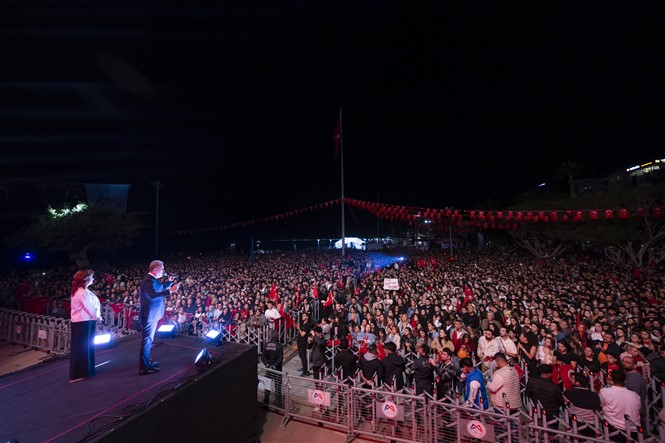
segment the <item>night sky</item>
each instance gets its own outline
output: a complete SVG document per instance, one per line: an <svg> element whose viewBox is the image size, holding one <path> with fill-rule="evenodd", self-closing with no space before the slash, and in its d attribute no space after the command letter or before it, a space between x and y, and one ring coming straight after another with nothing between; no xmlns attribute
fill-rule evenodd
<svg viewBox="0 0 665 443"><path fill-rule="evenodd" d="M158 180L165 184L160 190L160 223L164 233L243 221L315 205L340 197L340 161L334 157L332 134L342 105L345 195L357 199L413 206L473 208L488 200L510 205L519 193L551 179L554 168L571 159L587 167L585 176L597 176L663 157L665 137L665 39L662 2L543 2L518 4L439 1L244 1L190 2L4 2L0 7L0 202L3 226L15 229L47 204L73 198L82 183L130 183L128 209L154 214L155 190L149 183ZM306 218L314 235L338 235L339 211L325 213L330 226ZM360 226L351 234L368 235L376 226ZM277 235L300 235L286 225Z"/></svg>

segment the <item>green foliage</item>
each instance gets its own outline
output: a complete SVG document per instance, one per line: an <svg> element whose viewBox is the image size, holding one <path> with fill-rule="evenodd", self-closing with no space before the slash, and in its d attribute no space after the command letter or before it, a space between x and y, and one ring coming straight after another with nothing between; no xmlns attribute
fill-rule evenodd
<svg viewBox="0 0 665 443"><path fill-rule="evenodd" d="M78 255L86 257L88 251L108 251L115 250L130 246L138 237L144 225L139 214L131 213L112 212L98 206L91 206L85 211L73 213L63 217L55 217L50 214L46 214L36 217L30 225L7 239L8 243L14 247L22 247L26 246L39 248L42 252L53 253L65 252L71 257Z"/></svg>

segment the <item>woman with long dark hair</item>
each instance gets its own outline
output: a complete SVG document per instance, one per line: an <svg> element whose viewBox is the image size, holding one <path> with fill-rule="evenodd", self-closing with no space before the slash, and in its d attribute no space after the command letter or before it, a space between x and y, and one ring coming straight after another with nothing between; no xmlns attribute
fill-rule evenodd
<svg viewBox="0 0 665 443"><path fill-rule="evenodd" d="M77 271L73 278L71 296L71 311L70 326L71 332L70 365L69 377L71 383L82 380L94 375L95 367L95 358L94 339L97 321L101 319L101 311L99 299L93 292L88 289L94 279L94 272L89 269Z"/></svg>
<svg viewBox="0 0 665 443"><path fill-rule="evenodd" d="M536 335L530 331L523 330L519 335L518 354L520 358L524 363L527 368L530 377L537 377L537 366L538 360L536 359L536 355L539 342Z"/></svg>

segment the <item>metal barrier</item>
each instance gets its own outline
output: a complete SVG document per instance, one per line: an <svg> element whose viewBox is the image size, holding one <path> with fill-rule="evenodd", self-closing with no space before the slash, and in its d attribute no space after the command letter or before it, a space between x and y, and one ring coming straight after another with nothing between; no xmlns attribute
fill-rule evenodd
<svg viewBox="0 0 665 443"><path fill-rule="evenodd" d="M285 415L282 424L284 428L290 419L297 418L301 421L319 425L324 424L328 427L338 429L349 434L350 429L349 398L349 385L332 381L293 376L284 373L285 379L284 383L285 391L284 395L285 405L284 411Z"/></svg>
<svg viewBox="0 0 665 443"><path fill-rule="evenodd" d="M376 389L366 389L355 387L351 389L350 404L352 427L347 442L358 436L363 436L371 438L379 438L392 441L411 442L428 442L428 417L427 400L425 395L416 396L392 392L388 390Z"/></svg>
<svg viewBox="0 0 665 443"><path fill-rule="evenodd" d="M257 400L271 410L284 414L286 409L285 386L287 374L260 365L257 369L258 375L258 381Z"/></svg>
<svg viewBox="0 0 665 443"><path fill-rule="evenodd" d="M447 398L441 401L434 401L429 403L430 428L431 442L437 443L458 441L456 442L488 441L506 443L516 443L526 441L530 441L528 427L524 426L529 417L521 410L512 414L493 409L483 411L458 404L455 400Z"/></svg>
<svg viewBox="0 0 665 443"><path fill-rule="evenodd" d="M498 409L479 410L462 404L460 397L435 400L426 394L415 396L406 388L396 393L385 387L375 388L361 386L357 380L351 381L354 385L339 382L333 373L325 380L292 376L259 365L259 386L257 392L257 400L273 411L284 414L282 425L284 429L292 418L311 424L322 425L347 433L346 443L358 437L381 441L413 443L484 442L514 443L523 442L550 443L558 442L589 443L607 442L618 437L630 442L655 443L657 438L626 418L625 428L630 432L611 428L601 413L597 412L593 423L578 423L575 416L565 407L563 414L548 421L541 405L528 402L525 407L509 413Z"/></svg>
<svg viewBox="0 0 665 443"><path fill-rule="evenodd" d="M0 339L6 341L45 351L49 353L60 354L64 355L68 353L70 348L70 324L69 320L55 317L51 317L4 309L0 309Z"/></svg>

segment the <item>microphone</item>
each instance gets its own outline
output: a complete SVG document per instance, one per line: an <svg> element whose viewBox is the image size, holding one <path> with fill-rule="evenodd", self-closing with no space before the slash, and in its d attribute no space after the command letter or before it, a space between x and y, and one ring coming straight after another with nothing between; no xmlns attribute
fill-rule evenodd
<svg viewBox="0 0 665 443"><path fill-rule="evenodd" d="M172 274L168 273L165 271L164 270L163 276L168 277L179 278L179 275Z"/></svg>

